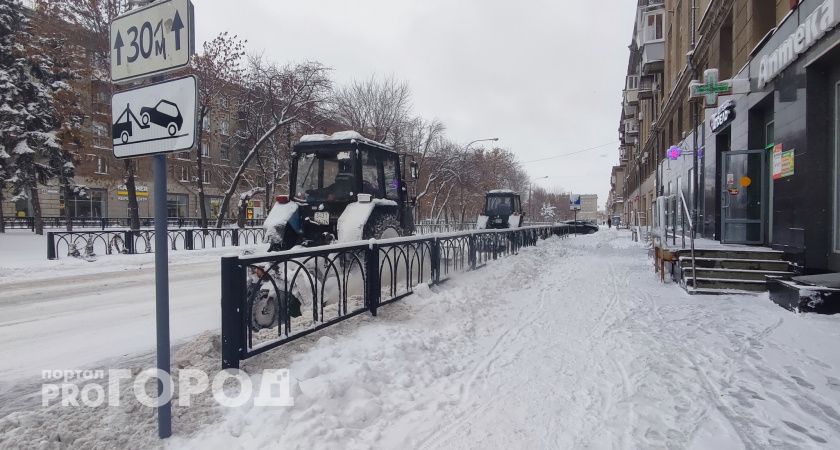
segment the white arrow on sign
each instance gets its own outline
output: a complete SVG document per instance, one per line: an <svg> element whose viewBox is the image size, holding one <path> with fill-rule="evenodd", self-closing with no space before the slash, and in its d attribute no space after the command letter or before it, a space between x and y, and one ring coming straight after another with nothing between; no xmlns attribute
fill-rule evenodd
<svg viewBox="0 0 840 450"><path fill-rule="evenodd" d="M195 146L196 132L197 83L194 75L179 78L117 93L112 96L112 131L114 154L117 158L132 157L160 153L188 150Z"/></svg>
<svg viewBox="0 0 840 450"><path fill-rule="evenodd" d="M190 0L161 0L142 8L135 9L115 19L111 24L110 32L111 66L111 78L113 82L124 82L184 67L188 64L194 48L193 6Z"/></svg>

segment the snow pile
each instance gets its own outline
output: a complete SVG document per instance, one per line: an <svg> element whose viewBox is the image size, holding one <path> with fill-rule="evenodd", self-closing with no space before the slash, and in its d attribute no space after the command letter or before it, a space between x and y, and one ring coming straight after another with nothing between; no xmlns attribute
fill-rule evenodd
<svg viewBox="0 0 840 450"><path fill-rule="evenodd" d="M366 138L356 131L350 130L337 132L330 135L324 134L315 134L303 135L300 139L300 143L311 142L339 141L342 140L353 140L363 142L372 145L385 148L390 148L388 145Z"/></svg>
<svg viewBox="0 0 840 450"><path fill-rule="evenodd" d="M337 239L341 242L350 242L362 240L365 226L368 220L376 206L397 206L396 202L386 199L374 199L370 202L356 202L348 204L344 211L339 218L337 222Z"/></svg>
<svg viewBox="0 0 840 450"><path fill-rule="evenodd" d="M264 408L249 404L236 408L218 408L207 394L193 399L195 407L174 409L175 436L166 444L174 448L260 448L268 445L299 448L840 448L840 356L835 347L840 317L793 314L771 303L766 296L690 296L675 286L659 284L643 248L629 242L627 231L604 230L592 235L542 241L515 256L491 262L484 269L456 276L443 286L419 286L415 295L380 309L378 318L364 314L250 359L242 365L252 376L264 369L289 368L294 407ZM50 407L17 412L0 419L0 448L65 445L110 448L144 448L155 442L154 412L128 401L124 407L96 410ZM195 366L218 371L218 338L208 334L190 342L175 354L175 367ZM135 362L139 368L153 361L149 358Z"/></svg>
<svg viewBox="0 0 840 450"><path fill-rule="evenodd" d="M269 242L278 243L282 241L283 237L281 233L283 233L287 224L296 216L299 206L296 202L290 201L286 203L275 202L270 211L263 224L265 231L265 235L263 241L267 243ZM299 228L299 223L297 224L292 224L292 228Z"/></svg>
<svg viewBox="0 0 840 450"><path fill-rule="evenodd" d="M300 138L300 142L318 142L322 141L345 140L352 139L365 140L365 138L358 132L351 130L336 132L331 135L323 134L314 134L304 135Z"/></svg>
<svg viewBox="0 0 840 450"><path fill-rule="evenodd" d="M509 189L496 189L488 191L488 194L515 194L515 192Z"/></svg>
<svg viewBox="0 0 840 450"><path fill-rule="evenodd" d="M519 227L521 222L522 216L518 214L511 214L508 219L509 227L511 228L515 228Z"/></svg>

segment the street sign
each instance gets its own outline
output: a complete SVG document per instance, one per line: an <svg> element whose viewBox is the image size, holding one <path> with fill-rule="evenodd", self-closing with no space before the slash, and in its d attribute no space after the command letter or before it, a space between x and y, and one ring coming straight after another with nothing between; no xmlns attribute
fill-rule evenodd
<svg viewBox="0 0 840 450"><path fill-rule="evenodd" d="M578 194L572 194L574 195L570 195L570 210L577 211L577 210L581 210L581 196Z"/></svg>
<svg viewBox="0 0 840 450"><path fill-rule="evenodd" d="M114 156L121 158L193 149L196 139L196 114L197 84L195 76L187 76L117 93L112 96L112 132Z"/></svg>
<svg viewBox="0 0 840 450"><path fill-rule="evenodd" d="M189 0L159 0L145 7L132 10L110 23L111 78L113 82L124 82L184 67L189 64L189 60L194 50L193 4Z"/></svg>

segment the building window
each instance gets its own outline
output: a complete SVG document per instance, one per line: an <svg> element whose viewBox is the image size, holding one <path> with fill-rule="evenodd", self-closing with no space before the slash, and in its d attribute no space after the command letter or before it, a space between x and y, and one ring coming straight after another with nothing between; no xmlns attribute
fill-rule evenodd
<svg viewBox="0 0 840 450"><path fill-rule="evenodd" d="M108 127L104 123L98 122L92 122L92 128L93 134L98 137L106 137L109 135L108 131Z"/></svg>
<svg viewBox="0 0 840 450"><path fill-rule="evenodd" d="M647 42L658 41L663 39L663 15L660 11L659 13L654 13L646 15L645 40Z"/></svg>
<svg viewBox="0 0 840 450"><path fill-rule="evenodd" d="M95 173L98 174L108 174L108 162L106 158L101 156L97 156L96 159L96 166Z"/></svg>
<svg viewBox="0 0 840 450"><path fill-rule="evenodd" d="M209 184L211 180L211 175L209 170L208 169L204 169L203 172L202 182L205 184Z"/></svg>
<svg viewBox="0 0 840 450"><path fill-rule="evenodd" d="M188 182L190 181L189 176L189 167L187 166L179 166L179 181L184 182Z"/></svg>
<svg viewBox="0 0 840 450"><path fill-rule="evenodd" d="M107 191L104 189L88 189L82 194L74 193L70 199L66 201L63 191L60 195L60 200L59 209L62 216L69 213L70 217L85 218L100 218L106 216Z"/></svg>
<svg viewBox="0 0 840 450"><path fill-rule="evenodd" d="M189 217L188 200L187 194L175 194L167 193L167 207L168 217L173 218L184 218Z"/></svg>
<svg viewBox="0 0 840 450"><path fill-rule="evenodd" d="M190 160L190 153L187 151L183 151L185 152L180 152L176 153L176 158L182 160Z"/></svg>
<svg viewBox="0 0 840 450"><path fill-rule="evenodd" d="M220 158L223 160L230 160L230 149L228 145L224 144L220 146Z"/></svg>
<svg viewBox="0 0 840 450"><path fill-rule="evenodd" d="M638 89L638 87L639 77L635 75L629 75L627 78L627 83L626 88L629 90L633 90Z"/></svg>
<svg viewBox="0 0 840 450"><path fill-rule="evenodd" d="M209 116L205 116L202 121L202 127L204 131L209 131L211 127L210 126L210 121Z"/></svg>
<svg viewBox="0 0 840 450"><path fill-rule="evenodd" d="M226 120L222 120L220 123L220 131L222 135L227 136L229 135L229 122Z"/></svg>
<svg viewBox="0 0 840 450"><path fill-rule="evenodd" d="M203 157L209 157L210 155L210 146L208 142L202 142L201 145L201 152Z"/></svg>

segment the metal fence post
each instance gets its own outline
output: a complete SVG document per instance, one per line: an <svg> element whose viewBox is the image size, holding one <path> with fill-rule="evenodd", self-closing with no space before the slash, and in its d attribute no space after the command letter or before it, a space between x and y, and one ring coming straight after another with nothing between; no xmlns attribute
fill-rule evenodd
<svg viewBox="0 0 840 450"><path fill-rule="evenodd" d="M435 237L432 242L431 252L430 256L431 260L432 280L434 284L438 284L440 281L440 241Z"/></svg>
<svg viewBox="0 0 840 450"><path fill-rule="evenodd" d="M57 259L56 256L55 240L53 232L47 232L47 256L49 260Z"/></svg>
<svg viewBox="0 0 840 450"><path fill-rule="evenodd" d="M184 246L185 250L193 250L194 248L194 241L193 230L191 229L187 229L186 231L185 229Z"/></svg>
<svg viewBox="0 0 840 450"><path fill-rule="evenodd" d="M239 246L239 240L240 242L239 236L240 238L239 233L241 229L237 228L232 230L231 235L231 245L234 246Z"/></svg>
<svg viewBox="0 0 840 450"><path fill-rule="evenodd" d="M221 262L221 307L222 369L232 368L239 369L241 357L247 341L243 325L243 316L246 310L243 299L246 294L245 289L245 268L240 263L238 257L222 257Z"/></svg>
<svg viewBox="0 0 840 450"><path fill-rule="evenodd" d="M377 307L378 309L381 294L379 266L379 245L371 243L366 250L366 284L365 295L368 308L372 316L377 316Z"/></svg>
<svg viewBox="0 0 840 450"><path fill-rule="evenodd" d="M475 270L477 264L477 260L475 238L475 234L470 234L468 237L468 258L469 262L470 270Z"/></svg>
<svg viewBox="0 0 840 450"><path fill-rule="evenodd" d="M133 231L129 230L123 232L124 247L124 252L127 254L135 254L135 249L134 240L135 236Z"/></svg>

